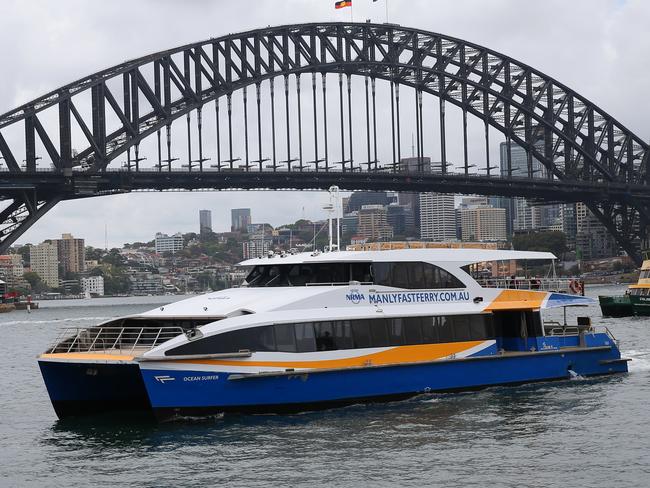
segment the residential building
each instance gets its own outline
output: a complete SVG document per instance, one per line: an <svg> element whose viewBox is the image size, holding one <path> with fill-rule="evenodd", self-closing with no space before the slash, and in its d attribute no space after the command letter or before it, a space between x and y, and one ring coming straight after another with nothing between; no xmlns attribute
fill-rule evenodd
<svg viewBox="0 0 650 488"><path fill-rule="evenodd" d="M354 236L358 231L358 223L359 219L358 216L358 211L354 211L344 215L341 219L341 234L348 236Z"/></svg>
<svg viewBox="0 0 650 488"><path fill-rule="evenodd" d="M166 234L162 233L157 233L155 236L155 250L157 253L161 253L168 252L175 253L184 248L184 242L183 237L181 233L177 233L170 236Z"/></svg>
<svg viewBox="0 0 650 488"><path fill-rule="evenodd" d="M272 238L267 237L263 236L255 236L249 240L242 243L243 259L250 259L255 258L266 255L270 251L272 250Z"/></svg>
<svg viewBox="0 0 650 488"><path fill-rule="evenodd" d="M204 235L212 233L212 218L210 210L199 210L200 235Z"/></svg>
<svg viewBox="0 0 650 488"><path fill-rule="evenodd" d="M24 268L21 254L9 254L7 255L0 255L0 279L4 281L9 289L10 288L25 287L25 281L23 277L24 273Z"/></svg>
<svg viewBox="0 0 650 488"><path fill-rule="evenodd" d="M505 209L493 207L486 205L464 208L460 210L461 217L462 241L482 242L485 241L489 242L502 241L507 241L506 222L506 213Z"/></svg>
<svg viewBox="0 0 650 488"><path fill-rule="evenodd" d="M88 277L81 277L81 289L84 294L89 294L95 296L104 296L104 276L90 276Z"/></svg>
<svg viewBox="0 0 650 488"><path fill-rule="evenodd" d="M427 192L420 194L419 198L420 214L420 235L423 240L438 241L447 241L456 240L455 198L453 194L448 194Z"/></svg>
<svg viewBox="0 0 650 488"><path fill-rule="evenodd" d="M248 225L252 223L251 216L251 212L250 208L242 208L238 209L231 209L231 232L246 232Z"/></svg>
<svg viewBox="0 0 650 488"><path fill-rule="evenodd" d="M62 238L54 240L57 246L58 258L61 271L64 276L69 273L81 273L85 271L85 239L74 238L70 233L66 233L62 234Z"/></svg>
<svg viewBox="0 0 650 488"><path fill-rule="evenodd" d="M387 211L385 206L381 205L363 205L358 214L359 220L358 224L357 235L368 240L384 240L391 239L393 235L393 231L387 221Z"/></svg>
<svg viewBox="0 0 650 488"><path fill-rule="evenodd" d="M43 282L48 286L52 288L59 288L59 271L58 248L57 243L47 242L30 246L30 265L31 271L37 273Z"/></svg>

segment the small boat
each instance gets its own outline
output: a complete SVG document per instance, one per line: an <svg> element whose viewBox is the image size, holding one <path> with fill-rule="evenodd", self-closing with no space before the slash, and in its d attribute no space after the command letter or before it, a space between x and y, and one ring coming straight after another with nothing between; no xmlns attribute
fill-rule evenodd
<svg viewBox="0 0 650 488"><path fill-rule="evenodd" d="M599 302L603 316L613 317L642 316L650 316L650 251L643 252L643 260L637 284L630 285L624 295L612 296L599 296Z"/></svg>

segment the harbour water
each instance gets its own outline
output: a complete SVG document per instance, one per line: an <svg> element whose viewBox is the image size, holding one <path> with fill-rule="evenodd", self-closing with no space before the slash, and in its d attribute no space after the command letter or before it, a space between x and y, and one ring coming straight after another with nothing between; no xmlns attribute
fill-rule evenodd
<svg viewBox="0 0 650 488"><path fill-rule="evenodd" d="M65 327L84 327L112 317L148 310L173 297L145 297L43 302L39 311L18 311L0 316L2 347L0 363L0 487L47 486L246 486L412 486L645 487L650 479L650 318L601 319L598 306L569 310L569 320L577 315L591 315L597 324L606 325L619 340L623 356L632 358L629 375L593 379L575 378L566 381L511 387L491 388L476 392L423 396L404 402L350 407L328 411L285 416L238 416L160 425L144 422L121 422L111 419L57 420L46 393L35 358ZM623 286L590 287L586 290L590 295L623 293Z"/></svg>

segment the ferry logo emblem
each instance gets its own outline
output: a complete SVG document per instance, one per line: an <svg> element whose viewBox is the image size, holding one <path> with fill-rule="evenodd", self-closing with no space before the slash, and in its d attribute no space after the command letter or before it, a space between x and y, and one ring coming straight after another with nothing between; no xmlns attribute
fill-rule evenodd
<svg viewBox="0 0 650 488"><path fill-rule="evenodd" d="M168 375L157 375L159 376L154 376L155 380L163 384L168 381L173 381L176 379L175 378Z"/></svg>
<svg viewBox="0 0 650 488"><path fill-rule="evenodd" d="M360 302L365 300L365 296L357 289L351 289L346 295L346 301L352 302L354 304L359 304Z"/></svg>

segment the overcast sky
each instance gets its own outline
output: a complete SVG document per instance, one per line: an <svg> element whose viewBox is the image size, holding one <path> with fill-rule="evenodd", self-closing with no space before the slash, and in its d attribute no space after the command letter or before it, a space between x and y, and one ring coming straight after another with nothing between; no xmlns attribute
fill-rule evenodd
<svg viewBox="0 0 650 488"><path fill-rule="evenodd" d="M0 114L44 93L93 72L148 53L230 33L271 25L325 21L350 21L350 9L334 10L334 0L182 0L56 0L2 0L0 19L1 64L0 89ZM389 0L389 21L462 38L507 54L558 79L601 107L643 138L650 139L650 115L645 98L650 84L649 0ZM104 226L108 228L108 246L139 240L150 240L156 232L198 231L198 209L212 209L214 231L228 230L230 223L230 208L250 207L255 222L286 223L302 217L323 218L319 208L326 198L322 193L273 192L211 192L201 193L131 194L60 203L18 241L35 243L67 231L85 239L89 245L104 247ZM385 0L354 0L354 21L386 22Z"/></svg>

